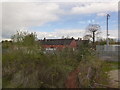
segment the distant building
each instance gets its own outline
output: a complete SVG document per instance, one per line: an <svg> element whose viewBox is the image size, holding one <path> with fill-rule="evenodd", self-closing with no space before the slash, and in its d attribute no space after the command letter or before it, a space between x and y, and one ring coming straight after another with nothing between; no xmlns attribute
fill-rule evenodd
<svg viewBox="0 0 120 90"><path fill-rule="evenodd" d="M78 44L84 42L89 41L87 40L83 40L79 38L78 39L74 39L73 37L70 39L65 39L67 38L61 39L48 39L44 38L43 40L39 40L39 41L41 44L44 49L45 47L45 50L49 51L53 50L51 51L56 50L61 50L65 48L72 48L74 51L78 46Z"/></svg>

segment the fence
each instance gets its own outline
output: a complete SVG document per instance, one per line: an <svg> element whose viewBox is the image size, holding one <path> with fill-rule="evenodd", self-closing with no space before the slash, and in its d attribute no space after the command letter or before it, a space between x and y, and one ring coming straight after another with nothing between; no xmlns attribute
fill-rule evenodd
<svg viewBox="0 0 120 90"><path fill-rule="evenodd" d="M114 61L119 61L120 55L119 56L120 50L120 45L108 45L110 46L104 45L98 45L97 44L96 49L98 53L99 58L102 58L103 60Z"/></svg>

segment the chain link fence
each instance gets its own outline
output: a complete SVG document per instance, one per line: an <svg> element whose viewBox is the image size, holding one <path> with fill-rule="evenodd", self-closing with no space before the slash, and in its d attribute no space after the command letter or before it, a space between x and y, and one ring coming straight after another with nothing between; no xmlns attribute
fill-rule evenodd
<svg viewBox="0 0 120 90"><path fill-rule="evenodd" d="M120 45L108 45L110 46L104 45L98 45L97 44L96 49L98 53L98 57L104 60L111 61L119 61L119 60L120 54L119 56L120 49Z"/></svg>

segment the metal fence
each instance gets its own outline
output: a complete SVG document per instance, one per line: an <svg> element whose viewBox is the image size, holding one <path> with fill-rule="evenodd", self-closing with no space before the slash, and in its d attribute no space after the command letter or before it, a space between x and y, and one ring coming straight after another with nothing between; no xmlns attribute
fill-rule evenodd
<svg viewBox="0 0 120 90"><path fill-rule="evenodd" d="M104 45L98 45L97 44L96 49L98 53L99 58L104 59L102 60L113 61L119 61L120 55L119 56L120 50L120 45L108 45L110 46Z"/></svg>

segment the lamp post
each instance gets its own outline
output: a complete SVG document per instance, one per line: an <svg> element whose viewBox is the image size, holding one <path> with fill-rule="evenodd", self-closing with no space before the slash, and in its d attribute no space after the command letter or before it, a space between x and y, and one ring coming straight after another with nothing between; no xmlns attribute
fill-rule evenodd
<svg viewBox="0 0 120 90"><path fill-rule="evenodd" d="M109 45L109 40L108 35L109 37L108 30L108 20L110 16L111 15L107 14L107 45Z"/></svg>

